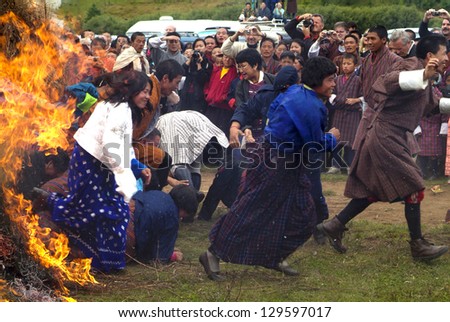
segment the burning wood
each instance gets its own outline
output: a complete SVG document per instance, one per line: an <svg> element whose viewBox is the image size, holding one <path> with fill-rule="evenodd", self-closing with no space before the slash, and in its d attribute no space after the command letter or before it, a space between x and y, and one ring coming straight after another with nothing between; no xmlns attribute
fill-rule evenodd
<svg viewBox="0 0 450 322"><path fill-rule="evenodd" d="M26 300L43 300L48 298L35 293L37 289L44 289L42 281L51 279L56 282L59 294L59 300L69 300L61 296L69 294L65 285L68 281L82 285L96 282L90 271L90 259L66 260L70 251L67 236L39 226L39 216L33 213L31 202L15 189L22 166L24 155L33 147L45 150L68 147L66 132L72 122L73 106L61 105L58 101L62 95L66 82L65 68L80 49L70 41L63 41L63 31L47 19L45 6L35 1L15 1L2 1L0 8L0 125L2 129L0 133L0 175L3 215L2 221L9 223L8 232L0 232L0 272L13 255L23 281L15 280L10 286L15 285L13 295L26 298ZM0 301L5 287L0 282ZM8 240L13 240L16 247L8 246ZM22 250L14 254L14 248ZM40 265L33 265L33 260ZM51 291L51 296L58 294Z"/></svg>

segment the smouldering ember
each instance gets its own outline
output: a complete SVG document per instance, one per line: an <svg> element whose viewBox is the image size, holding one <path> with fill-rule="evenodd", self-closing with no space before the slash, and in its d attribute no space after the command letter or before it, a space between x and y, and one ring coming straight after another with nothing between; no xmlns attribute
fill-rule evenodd
<svg viewBox="0 0 450 322"><path fill-rule="evenodd" d="M90 273L91 261L88 259L66 260L69 253L68 239L65 235L57 233L48 228L41 228L38 223L39 216L33 213L31 203L15 191L24 155L32 148L38 147L40 151L54 150L58 147L68 148L65 129L69 128L72 121L73 106L65 106L57 103L62 95L65 86L64 75L68 61L79 49L70 42L61 40L63 33L53 23L43 23L37 30L32 30L11 11L0 17L0 26L6 26L21 37L15 45L18 53L9 58L4 53L4 49L12 43L8 35L0 34L0 179L4 202L4 210L14 227L21 235L25 241L27 251L41 266L45 267L58 282L63 293L67 295L69 290L63 284L68 281L83 285L87 283L97 283Z"/></svg>

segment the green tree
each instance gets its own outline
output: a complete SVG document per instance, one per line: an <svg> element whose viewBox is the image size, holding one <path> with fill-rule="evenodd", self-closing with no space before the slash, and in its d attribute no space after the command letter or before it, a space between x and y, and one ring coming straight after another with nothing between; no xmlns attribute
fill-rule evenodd
<svg viewBox="0 0 450 322"><path fill-rule="evenodd" d="M100 16L102 13L97 7L95 4L95 2L88 10L86 14L85 21L86 22L93 18L93 17Z"/></svg>

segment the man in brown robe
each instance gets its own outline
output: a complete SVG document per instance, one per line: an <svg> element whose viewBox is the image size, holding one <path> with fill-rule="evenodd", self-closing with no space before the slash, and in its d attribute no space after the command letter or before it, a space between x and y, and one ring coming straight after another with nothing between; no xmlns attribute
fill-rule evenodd
<svg viewBox="0 0 450 322"><path fill-rule="evenodd" d="M420 215L420 203L424 196L424 185L421 172L411 156L411 152L407 140L407 132L412 132L419 122L422 116L435 111L439 113L438 104L442 112L449 111L445 99L439 100L433 89L432 82L439 73L443 71L448 60L446 53L446 39L440 35L431 35L420 40L417 47L417 56L399 62L392 67L392 71L378 78L373 86L373 110L366 123L361 123L358 132L360 136L356 148L356 155L351 168L344 195L353 199L336 217L316 227L326 234L332 246L340 253L344 253L346 248L342 243L343 233L346 229L345 225L372 203L378 201L392 202L404 200L405 204L405 215L411 238L410 244L412 257L419 260L433 260L448 251L448 246L435 246L424 239L421 232Z"/></svg>

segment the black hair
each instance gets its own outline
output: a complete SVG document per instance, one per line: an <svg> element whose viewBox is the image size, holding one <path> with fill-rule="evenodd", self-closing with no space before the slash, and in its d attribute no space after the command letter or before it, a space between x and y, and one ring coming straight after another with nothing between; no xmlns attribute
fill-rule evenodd
<svg viewBox="0 0 450 322"><path fill-rule="evenodd" d="M166 37L169 36L175 36L181 39L181 37L179 33L175 31L171 32L169 32L165 35Z"/></svg>
<svg viewBox="0 0 450 322"><path fill-rule="evenodd" d="M264 37L263 37L260 43L261 45L265 42L271 42L273 46L274 50L276 45L274 40L270 38Z"/></svg>
<svg viewBox="0 0 450 322"><path fill-rule="evenodd" d="M324 79L327 77L336 73L337 69L336 65L329 59L321 56L317 56L307 60L302 71L302 82L309 87L314 88L322 85Z"/></svg>
<svg viewBox="0 0 450 322"><path fill-rule="evenodd" d="M181 75L181 76L184 75L184 68L176 61L172 59L168 59L161 62L157 64L155 74L156 77L161 81L164 75L168 75L169 82L170 81L171 81L177 77Z"/></svg>
<svg viewBox="0 0 450 322"><path fill-rule="evenodd" d="M358 38L358 41L356 42L360 42L359 41L362 37L362 33L358 30L356 29L351 31L350 30L349 35L356 35L358 36L354 36Z"/></svg>
<svg viewBox="0 0 450 322"><path fill-rule="evenodd" d="M120 72L110 73L105 79L107 83L115 92L108 98L106 100L112 103L118 103L128 102L132 113L132 119L134 124L139 124L142 119L142 110L136 106L133 100L134 97L144 90L148 83L153 87L151 79L143 72L132 70L123 70ZM148 108L152 108L150 102L148 104Z"/></svg>
<svg viewBox="0 0 450 322"><path fill-rule="evenodd" d="M145 37L145 34L141 32L134 32L131 36L131 42L133 42L136 38L140 36L141 38L142 36Z"/></svg>
<svg viewBox="0 0 450 322"><path fill-rule="evenodd" d="M357 45L359 44L359 41L355 35L351 34L347 34L344 38L344 42L346 38L350 38L354 39Z"/></svg>
<svg viewBox="0 0 450 322"><path fill-rule="evenodd" d="M262 58L259 52L255 49L251 48L246 48L248 49L241 50L237 55L235 59L237 64L242 64L240 63L246 62L252 67L257 66L257 69L260 70L262 69Z"/></svg>
<svg viewBox="0 0 450 322"><path fill-rule="evenodd" d="M440 47L441 46L442 46L446 47L447 43L447 42L446 38L442 35L438 34L431 34L421 38L417 44L416 53L417 58L425 59L427 55L427 53L431 53L435 54L439 51Z"/></svg>
<svg viewBox="0 0 450 322"><path fill-rule="evenodd" d="M291 61L295 61L296 57L297 56L293 53L295 52L288 51L284 51L280 56L280 60L284 59L282 58L288 58L293 60Z"/></svg>
<svg viewBox="0 0 450 322"><path fill-rule="evenodd" d="M92 40L91 45L91 49L92 47L92 46L98 44L104 49L106 49L106 40L104 38L100 37L96 37Z"/></svg>
<svg viewBox="0 0 450 322"><path fill-rule="evenodd" d="M173 187L169 193L179 210L185 210L187 213L189 218L193 218L197 211L199 203L197 197L197 191L193 187L181 184Z"/></svg>
<svg viewBox="0 0 450 322"><path fill-rule="evenodd" d="M206 47L206 43L205 40L201 38L197 38L197 40L196 38L192 44L192 49L196 50L195 49L195 46L197 42L203 42L203 43Z"/></svg>
<svg viewBox="0 0 450 322"><path fill-rule="evenodd" d="M388 35L387 30L384 26L380 25L376 25L368 29L367 33L372 32L372 33L376 33L380 39L384 39L383 38L387 40L388 39Z"/></svg>
<svg viewBox="0 0 450 322"><path fill-rule="evenodd" d="M357 57L354 55L349 53L345 53L342 55L342 59L351 59L356 66L358 62L358 61Z"/></svg>

